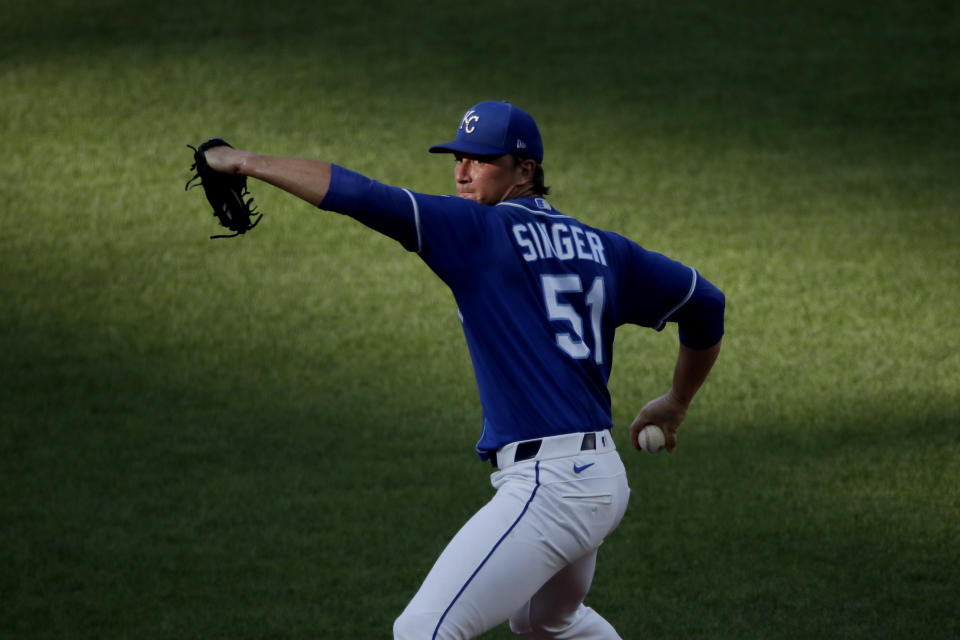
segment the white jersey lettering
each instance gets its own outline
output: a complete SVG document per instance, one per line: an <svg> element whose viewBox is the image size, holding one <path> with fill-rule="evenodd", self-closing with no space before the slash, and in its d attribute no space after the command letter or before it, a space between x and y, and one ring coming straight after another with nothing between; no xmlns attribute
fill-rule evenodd
<svg viewBox="0 0 960 640"><path fill-rule="evenodd" d="M594 231L587 231L586 236L591 249L591 256L592 260L606 266L607 263L605 258L604 247L600 238Z"/></svg>
<svg viewBox="0 0 960 640"><path fill-rule="evenodd" d="M562 223L554 223L552 226L552 233L554 248L558 259L565 260L571 259L575 256L572 242L569 235L570 231L567 225Z"/></svg>
<svg viewBox="0 0 960 640"><path fill-rule="evenodd" d="M527 227L530 231L532 238L537 250L537 257L543 260L545 253L541 242L538 237L537 232L533 223L528 223Z"/></svg>
<svg viewBox="0 0 960 640"><path fill-rule="evenodd" d="M560 222L551 223L532 222L525 224L520 223L513 225L512 230L515 243L521 251L521 255L525 261L532 262L537 260L555 258L563 261L574 259L589 260L607 267L604 247L601 238L596 232L587 230L577 225Z"/></svg>
<svg viewBox="0 0 960 640"><path fill-rule="evenodd" d="M547 258L553 257L555 253L551 244L546 224L542 223L537 223L537 228L539 232L542 243L544 247L544 257Z"/></svg>
<svg viewBox="0 0 960 640"><path fill-rule="evenodd" d="M584 238L584 233L583 229L577 226L572 226L571 229L573 235L574 243L578 259L592 260L591 254L586 251L586 244Z"/></svg>
<svg viewBox="0 0 960 640"><path fill-rule="evenodd" d="M530 239L526 237L525 232L528 230L522 225L518 224L513 226L514 239L519 246L524 249L522 256L526 262L535 261L538 257L536 250Z"/></svg>

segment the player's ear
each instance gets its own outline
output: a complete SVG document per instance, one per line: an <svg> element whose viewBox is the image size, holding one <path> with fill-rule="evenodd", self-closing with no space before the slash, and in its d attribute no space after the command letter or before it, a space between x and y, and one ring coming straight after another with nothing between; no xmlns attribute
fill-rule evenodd
<svg viewBox="0 0 960 640"><path fill-rule="evenodd" d="M521 176L524 182L532 182L535 172L537 164L533 159L524 158L519 160L518 167L521 172Z"/></svg>

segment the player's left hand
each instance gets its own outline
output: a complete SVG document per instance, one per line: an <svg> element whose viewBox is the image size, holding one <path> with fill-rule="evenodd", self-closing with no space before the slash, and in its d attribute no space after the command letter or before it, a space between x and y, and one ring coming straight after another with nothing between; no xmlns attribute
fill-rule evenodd
<svg viewBox="0 0 960 640"><path fill-rule="evenodd" d="M677 448L677 430L685 417L688 406L679 400L670 392L647 403L634 420L630 428L630 437L634 448L640 450L638 435L643 428L649 425L656 425L663 431L665 438L665 449L671 453Z"/></svg>
<svg viewBox="0 0 960 640"><path fill-rule="evenodd" d="M244 160L249 153L226 145L222 145L205 149L204 154L206 162L210 169L221 173L232 174L239 174Z"/></svg>
<svg viewBox="0 0 960 640"><path fill-rule="evenodd" d="M225 141L219 138L213 138L196 147L186 145L193 150L194 163L189 170L196 172L185 185L185 191L192 187L201 186L215 216L223 227L233 231L233 235L215 235L210 238L229 238L243 234L254 228L262 218L262 214L253 216L257 213L247 187L247 177L239 173L239 162L229 163L226 158L237 158L237 152Z"/></svg>

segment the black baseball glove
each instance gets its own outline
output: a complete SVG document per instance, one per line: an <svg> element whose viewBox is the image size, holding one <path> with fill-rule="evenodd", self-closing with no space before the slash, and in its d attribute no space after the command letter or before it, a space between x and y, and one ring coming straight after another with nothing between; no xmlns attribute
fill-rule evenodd
<svg viewBox="0 0 960 640"><path fill-rule="evenodd" d="M185 190L198 186L202 186L207 199L212 207L214 216L219 220L220 224L234 233L227 235L213 235L210 239L235 237L248 231L256 226L260 221L262 213L253 218L256 212L252 206L253 198L245 199L249 194L246 184L248 179L243 175L221 173L210 168L203 154L209 149L220 146L232 146L220 138L213 138L196 147L186 145L194 151L194 163L189 170L197 172L185 185Z"/></svg>

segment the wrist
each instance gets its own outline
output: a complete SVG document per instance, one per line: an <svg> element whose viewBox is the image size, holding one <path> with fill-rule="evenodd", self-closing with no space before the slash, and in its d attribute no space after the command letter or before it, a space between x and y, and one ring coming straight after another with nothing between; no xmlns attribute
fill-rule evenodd
<svg viewBox="0 0 960 640"><path fill-rule="evenodd" d="M237 154L235 162L235 172L250 177L257 177L258 167L257 159L261 156L252 152L237 150Z"/></svg>
<svg viewBox="0 0 960 640"><path fill-rule="evenodd" d="M682 408L685 413L692 401L692 395L683 394L683 393L672 387L667 394L668 400L672 403Z"/></svg>

